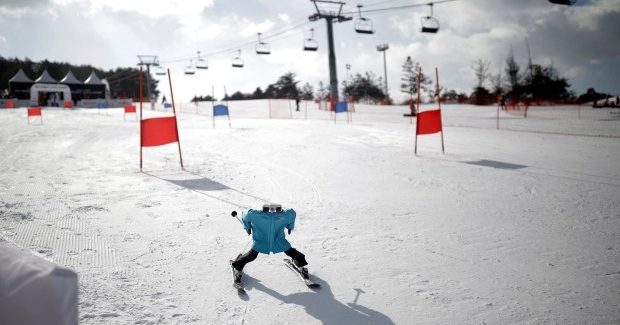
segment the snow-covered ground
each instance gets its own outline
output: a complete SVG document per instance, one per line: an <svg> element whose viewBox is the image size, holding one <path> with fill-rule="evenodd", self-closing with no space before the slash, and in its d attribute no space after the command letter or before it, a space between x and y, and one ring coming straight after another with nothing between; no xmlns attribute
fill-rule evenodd
<svg viewBox="0 0 620 325"><path fill-rule="evenodd" d="M439 135L419 137L418 157L413 154L414 126L403 115L407 108L357 105L351 124L341 114L335 124L328 113L309 104L307 112L293 112L294 119L268 119L267 101L231 102L232 128L219 116L213 130L208 104L197 109L185 103L178 118L185 170L180 169L176 144L144 149L144 171L139 170L138 124L131 115L124 121L122 111L43 109L44 125L26 124L25 109L0 110L0 244L21 246L79 272L81 324L322 324L620 324L620 118L619 111L586 107L533 107L525 120L520 112L501 112L500 130L496 129L496 108L446 104L443 108L446 154L442 155ZM297 227L288 240L308 257L312 278L323 285L317 292L308 289L280 262L284 255L262 255L244 269L248 296L238 296L231 284L228 260L249 248L249 238L229 212L250 207L259 208L266 201L297 209ZM145 116L162 115L147 109Z"/></svg>

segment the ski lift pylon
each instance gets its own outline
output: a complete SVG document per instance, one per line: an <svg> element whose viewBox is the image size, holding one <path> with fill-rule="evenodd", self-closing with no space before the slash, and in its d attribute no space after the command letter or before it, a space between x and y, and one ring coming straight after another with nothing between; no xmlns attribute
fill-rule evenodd
<svg viewBox="0 0 620 325"><path fill-rule="evenodd" d="M257 33L258 38L258 42L256 45L255 50L257 54L262 55L266 55L270 54L270 48L269 44L261 41L260 37L262 33Z"/></svg>
<svg viewBox="0 0 620 325"><path fill-rule="evenodd" d="M576 0L548 0L550 3L564 5L572 5L576 3Z"/></svg>
<svg viewBox="0 0 620 325"><path fill-rule="evenodd" d="M425 17L421 17L421 32L426 33L437 33L440 27L439 21L434 17L433 16L433 4L432 2L428 4L430 7L430 15Z"/></svg>
<svg viewBox="0 0 620 325"><path fill-rule="evenodd" d="M306 51L317 51L318 49L318 42L314 39L313 34L314 34L314 30L312 27L310 30L311 34L310 38L304 39L303 46L303 50Z"/></svg>
<svg viewBox="0 0 620 325"><path fill-rule="evenodd" d="M241 51L239 48L237 56L233 58L232 63L232 67L241 68L244 66L244 62L241 58Z"/></svg>
<svg viewBox="0 0 620 325"><path fill-rule="evenodd" d="M361 9L364 6L357 4L358 9L359 17L356 19L354 27L356 32L358 33L367 34L372 34L374 33L373 24L372 20L368 18L362 17L361 10Z"/></svg>
<svg viewBox="0 0 620 325"><path fill-rule="evenodd" d="M193 60L190 59L190 64L184 68L184 74L189 75L194 75L196 71L193 64Z"/></svg>
<svg viewBox="0 0 620 325"><path fill-rule="evenodd" d="M208 69L208 64L206 60L201 57L200 51L197 51L197 55L196 68L199 69Z"/></svg>

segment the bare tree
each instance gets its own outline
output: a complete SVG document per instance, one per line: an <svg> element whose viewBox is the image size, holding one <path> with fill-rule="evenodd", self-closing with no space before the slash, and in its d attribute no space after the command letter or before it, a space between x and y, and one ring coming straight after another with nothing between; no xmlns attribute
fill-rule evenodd
<svg viewBox="0 0 620 325"><path fill-rule="evenodd" d="M481 59L478 59L473 63L472 68L474 70L477 80L477 87L475 88L484 88L485 83L489 79L490 75L489 70L491 63L490 61L486 60L479 58Z"/></svg>
<svg viewBox="0 0 620 325"><path fill-rule="evenodd" d="M511 93L517 93L521 84L520 75L520 67L514 58L514 54L512 48L506 60L506 66L505 70Z"/></svg>

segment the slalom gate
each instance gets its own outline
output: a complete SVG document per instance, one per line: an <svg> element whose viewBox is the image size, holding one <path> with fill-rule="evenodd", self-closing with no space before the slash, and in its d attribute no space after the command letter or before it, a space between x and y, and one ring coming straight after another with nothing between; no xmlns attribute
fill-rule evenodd
<svg viewBox="0 0 620 325"><path fill-rule="evenodd" d="M269 118L294 119L307 119L307 102L300 99L298 103L295 99L287 98L277 98L268 100Z"/></svg>
<svg viewBox="0 0 620 325"><path fill-rule="evenodd" d="M27 121L30 125L31 117L36 119L37 115L40 119L40 124L44 124L43 123L42 111L40 107L29 107L27 110Z"/></svg>
<svg viewBox="0 0 620 325"><path fill-rule="evenodd" d="M352 115L348 108L348 102L346 101L341 101L336 104L335 111L333 115L334 121L334 123L336 123L338 114L341 113L345 113L346 115L346 122L348 123L352 122Z"/></svg>
<svg viewBox="0 0 620 325"><path fill-rule="evenodd" d="M134 105L125 105L124 108L124 115L123 113L124 120L126 120L126 116L127 114L131 114L133 113L136 117L137 120L136 106Z"/></svg>
<svg viewBox="0 0 620 325"><path fill-rule="evenodd" d="M73 102L71 101L64 101L64 108L68 109L72 109L73 107Z"/></svg>
<svg viewBox="0 0 620 325"><path fill-rule="evenodd" d="M143 148L148 147L159 146L177 142L181 168L183 169L183 164L180 141L176 116L176 111L170 72L168 68L168 74L173 112L173 116L148 118L143 119L143 70L140 66L140 151L140 169L142 172L143 162Z"/></svg>
<svg viewBox="0 0 620 325"><path fill-rule="evenodd" d="M445 153L441 111L440 91L438 74L438 70L436 67L436 92L438 108L417 113L416 124L415 143L414 152L417 156L417 151L418 135L423 135L439 133L441 134L441 139L442 153ZM418 104L420 101L419 97L420 95L420 85L418 81ZM419 75L421 75L421 67L419 70Z"/></svg>
<svg viewBox="0 0 620 325"><path fill-rule="evenodd" d="M228 101L217 104L216 105L214 90L214 86L212 86L212 99L211 103L212 107L212 127L215 128L215 120L217 116L226 116L228 119L228 123L230 129L231 127L231 123L229 111L229 106ZM226 95L226 88L224 85L224 92Z"/></svg>

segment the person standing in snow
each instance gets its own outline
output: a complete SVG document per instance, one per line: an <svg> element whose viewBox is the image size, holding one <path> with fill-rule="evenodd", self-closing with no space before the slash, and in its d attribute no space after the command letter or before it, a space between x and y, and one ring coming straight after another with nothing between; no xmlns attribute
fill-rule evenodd
<svg viewBox="0 0 620 325"><path fill-rule="evenodd" d="M283 252L291 258L293 262L299 269L303 276L307 278L308 272L306 267L308 264L303 254L291 246L285 237L284 229L286 229L289 235L293 229L296 217L296 212L292 209L283 210L279 205L265 205L261 211L251 209L244 213L241 220L242 224L248 235L252 235L253 244L250 250L243 254L239 254L232 264L236 282L240 282L244 266L256 259L259 253L267 254ZM231 214L236 218L236 211Z"/></svg>

